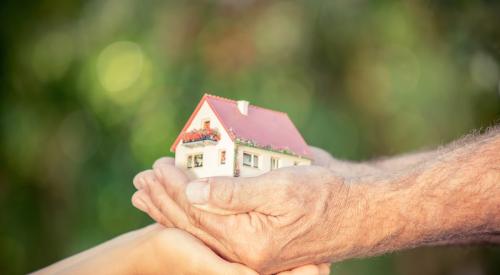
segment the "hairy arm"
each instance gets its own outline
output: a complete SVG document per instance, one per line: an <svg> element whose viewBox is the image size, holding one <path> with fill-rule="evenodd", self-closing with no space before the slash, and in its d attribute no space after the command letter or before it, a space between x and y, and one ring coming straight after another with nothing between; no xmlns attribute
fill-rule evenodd
<svg viewBox="0 0 500 275"><path fill-rule="evenodd" d="M356 164L345 162L336 162L326 152L315 149L315 165L291 167L274 170L261 176L244 178L222 177L205 178L190 182L185 174L165 159L158 160L153 167L152 179L136 185L139 189L138 194L144 194L158 210L158 215L168 218L174 225L187 231L200 238L225 258L245 264L262 273L272 273L310 263L334 262L355 257L365 257L425 245L436 245L450 243L497 242L500 230L500 135L498 130L493 130L486 134L476 137L471 137L434 151L368 163ZM185 214L179 216L178 209Z"/></svg>
<svg viewBox="0 0 500 275"><path fill-rule="evenodd" d="M372 160L360 162L356 162L352 161L339 159L332 157L329 153L322 149L315 147L311 147L314 157L314 164L325 167L347 179L357 178L365 176L373 176L378 175L380 176L412 168L413 167L431 159L438 155L438 150L423 151L388 157L383 157Z"/></svg>
<svg viewBox="0 0 500 275"><path fill-rule="evenodd" d="M349 228L342 229L351 231L352 235L361 238L352 243L357 247L345 248L334 247L332 250L344 250L345 254L340 251L336 253L336 258L344 258L372 255L425 245L434 245L456 243L500 243L500 133L497 128L484 135L476 137L471 136L435 151L422 154L415 157L410 156L399 160L387 160L386 163L405 163L392 171L390 166L378 172L359 177L347 179L350 190L349 212L345 218L354 220L342 222Z"/></svg>
<svg viewBox="0 0 500 275"><path fill-rule="evenodd" d="M388 157L383 157L372 160L360 162L356 162L352 161L339 159L332 157L329 153L322 149L315 147L311 147L315 159L314 161L315 165L326 167L338 174L346 178L358 178L364 176L371 176L388 174L412 168L426 161L430 160L438 155L438 150L423 151Z"/></svg>

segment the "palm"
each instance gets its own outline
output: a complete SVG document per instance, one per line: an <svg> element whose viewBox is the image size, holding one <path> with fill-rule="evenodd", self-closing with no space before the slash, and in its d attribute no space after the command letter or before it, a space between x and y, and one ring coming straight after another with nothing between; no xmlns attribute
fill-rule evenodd
<svg viewBox="0 0 500 275"><path fill-rule="evenodd" d="M257 274L256 272L247 267L240 264L227 262L217 255L202 242L185 231L173 228L166 228L157 233L152 240L153 250L153 256L158 259L153 262L163 263L168 259L172 264L170 265L172 274L184 274L189 273L194 274L203 271L204 274ZM190 272L186 272L186 267L179 266L178 263L186 262L186 260L193 264L189 266Z"/></svg>

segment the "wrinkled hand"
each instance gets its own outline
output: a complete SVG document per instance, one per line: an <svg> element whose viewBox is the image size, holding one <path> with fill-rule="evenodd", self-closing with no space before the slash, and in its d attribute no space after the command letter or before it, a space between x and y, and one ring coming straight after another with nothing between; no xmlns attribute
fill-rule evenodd
<svg viewBox="0 0 500 275"><path fill-rule="evenodd" d="M155 220L169 227L181 225L179 228L189 231L188 229L197 231L193 227L186 224L191 219L168 197L163 197L164 207L170 207L169 214L163 215L161 210L153 203L152 196L151 198L145 190L152 190L147 187L151 184L153 188L157 188L158 182L152 170L148 170L140 173L134 178L134 185L140 190L134 194L132 201L135 206L141 210L147 213ZM229 263L221 259L200 241L188 234L178 230L176 232L180 239L189 237L197 241L191 240L190 247L195 245L200 247L194 250L199 252L191 254L194 262L207 262L211 261L216 264L212 269L219 271L219 274L252 274L249 268L240 264ZM329 264L306 264L287 271L278 273L281 275L325 275L330 273ZM163 159L158 162L163 162L169 165L173 164L172 159ZM172 235L168 235L168 239L172 239ZM176 221L170 221L171 218ZM170 240L172 243L174 240Z"/></svg>
<svg viewBox="0 0 500 275"><path fill-rule="evenodd" d="M136 206L138 200L147 205L154 205L146 210L155 220L168 226L171 225L187 231L203 241L226 259L244 264L260 272L267 273L276 272L307 264L327 262L330 258L329 243L333 240L341 225L343 209L348 193L348 187L329 170L318 166L303 166L279 169L258 177L248 178L214 177L189 183L186 175L174 166L171 159L164 158L157 161L153 170L143 172L136 177L134 184L139 190L134 196L133 201Z"/></svg>

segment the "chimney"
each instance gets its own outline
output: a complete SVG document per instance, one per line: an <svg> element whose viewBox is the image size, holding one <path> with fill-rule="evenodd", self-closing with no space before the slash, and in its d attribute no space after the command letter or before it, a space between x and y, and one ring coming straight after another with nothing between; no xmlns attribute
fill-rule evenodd
<svg viewBox="0 0 500 275"><path fill-rule="evenodd" d="M249 102L244 100L238 100L237 103L237 107L239 111L242 115L248 115L248 110Z"/></svg>

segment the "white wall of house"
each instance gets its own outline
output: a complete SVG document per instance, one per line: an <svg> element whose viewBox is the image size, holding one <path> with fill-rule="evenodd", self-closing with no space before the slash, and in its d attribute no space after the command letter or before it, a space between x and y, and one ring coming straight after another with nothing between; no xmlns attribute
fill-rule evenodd
<svg viewBox="0 0 500 275"><path fill-rule="evenodd" d="M202 146L192 147L186 146L181 140L175 149L175 166L185 171L188 176L192 179L216 176L234 176L235 154L235 147L237 147L236 165L239 169L241 177L246 177L257 176L267 172L271 171L271 158L275 158L278 162L278 168L287 167L297 165L311 165L311 160L294 156L243 145L235 145L228 134L207 102L204 102L196 115L191 122L186 131L189 132L196 129L202 129L203 125L206 120L210 120L210 128L218 130L221 139L215 144L210 144ZM197 155L203 154L203 165L200 167L194 167L188 168L188 157ZM258 157L257 167L250 166L243 165L243 158L244 152ZM221 151L225 151L225 164L221 164L220 158Z"/></svg>
<svg viewBox="0 0 500 275"><path fill-rule="evenodd" d="M311 160L294 156L266 150L242 145L238 145L237 154L237 160L240 171L240 177L246 177L257 176L267 172L271 171L271 158L274 158L278 160L278 168L287 167L297 165L311 165ZM258 167L253 167L253 164L251 167L243 165L243 157L244 153L249 153L250 155L254 155L258 156Z"/></svg>
<svg viewBox="0 0 500 275"><path fill-rule="evenodd" d="M188 132L195 129L201 129L205 120L210 120L210 128L217 129L221 137L217 144L190 148L186 146L181 142L177 145L175 155L175 165L185 171L191 179L215 176L233 176L234 160L234 143L226 132L207 102L205 101L187 129ZM193 156L197 154L203 154L203 166L188 168L187 166L188 156L191 155ZM220 152L225 150L226 158L225 164L220 164Z"/></svg>

